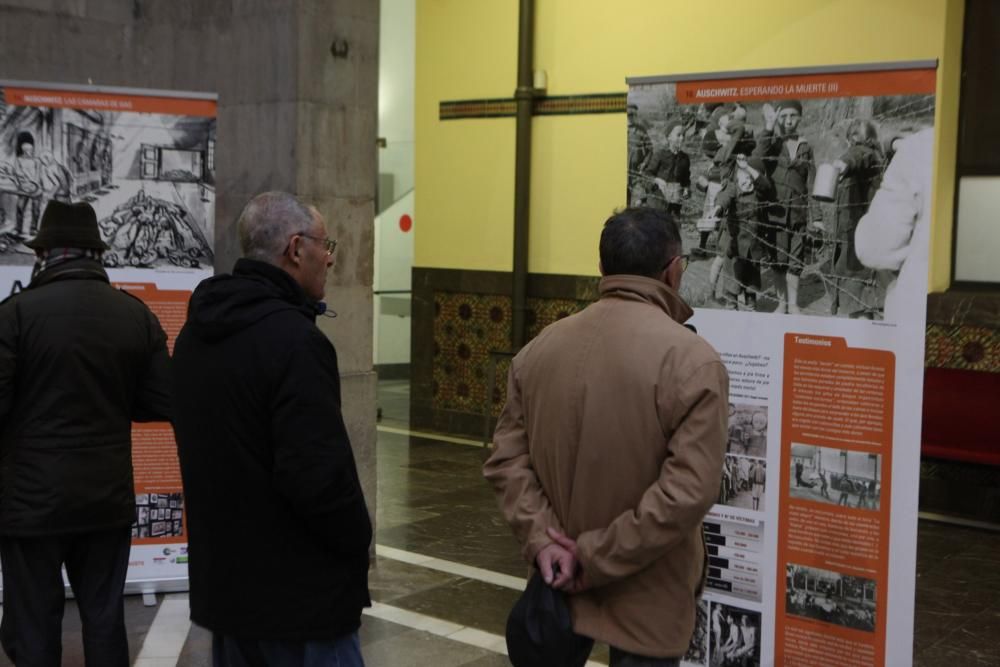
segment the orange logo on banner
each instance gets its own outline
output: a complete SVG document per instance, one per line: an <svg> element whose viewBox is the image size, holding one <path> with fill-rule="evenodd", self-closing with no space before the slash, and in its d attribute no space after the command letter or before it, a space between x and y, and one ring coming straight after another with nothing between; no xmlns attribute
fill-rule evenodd
<svg viewBox="0 0 1000 667"><path fill-rule="evenodd" d="M84 109L101 111L151 113L207 117L215 117L217 113L217 104L216 100L120 94L114 94L23 88L4 88L5 102L11 106Z"/></svg>
<svg viewBox="0 0 1000 667"><path fill-rule="evenodd" d="M747 102L794 98L799 99L924 94L934 94L936 82L936 71L932 69L911 70L757 77L699 81L677 82L676 95L678 104L695 104L715 102Z"/></svg>

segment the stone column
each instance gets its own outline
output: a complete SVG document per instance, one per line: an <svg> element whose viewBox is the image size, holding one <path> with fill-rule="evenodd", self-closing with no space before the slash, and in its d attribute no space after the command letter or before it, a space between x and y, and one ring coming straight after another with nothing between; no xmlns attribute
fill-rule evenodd
<svg viewBox="0 0 1000 667"><path fill-rule="evenodd" d="M327 220L330 234L339 241L335 265L328 282L327 299L338 318L321 318L322 329L336 342L342 376L344 412L369 506L374 516L376 497L375 438L375 377L372 358L372 284L374 197L376 177L377 70L379 2L365 0L0 0L0 60L3 78L44 82L212 92L219 94L216 202L216 271L228 273L239 253L234 224L243 205L253 194L272 189L288 190L316 205Z"/></svg>

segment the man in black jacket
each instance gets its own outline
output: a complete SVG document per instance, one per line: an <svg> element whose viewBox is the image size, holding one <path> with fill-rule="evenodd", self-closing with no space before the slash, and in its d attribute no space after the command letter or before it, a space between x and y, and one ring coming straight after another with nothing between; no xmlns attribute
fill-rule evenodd
<svg viewBox="0 0 1000 667"><path fill-rule="evenodd" d="M0 556L2 560L4 600L0 642L15 665L60 665L61 621L65 596L61 568L64 564L82 617L84 651L87 664L113 667L129 665L122 596L135 509L131 455L131 422L169 419L167 338L156 317L137 299L112 287L99 259L105 247L91 206L53 201L46 208L37 237L25 243L38 255L29 287L0 304Z"/></svg>
<svg viewBox="0 0 1000 667"><path fill-rule="evenodd" d="M342 414L336 349L314 323L325 308L321 301L334 247L318 212L287 193L269 192L253 197L239 217L238 230L244 257L238 260L231 275L218 275L201 283L191 298L188 319L176 342L173 367L174 421L187 503L192 620L212 631L215 666L334 664L347 666L362 665L357 635L362 608L370 605L367 578L371 526Z"/></svg>

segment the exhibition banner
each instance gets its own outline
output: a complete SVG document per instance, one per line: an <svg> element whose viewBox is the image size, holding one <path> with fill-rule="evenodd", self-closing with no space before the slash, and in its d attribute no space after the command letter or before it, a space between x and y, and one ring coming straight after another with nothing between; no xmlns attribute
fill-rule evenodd
<svg viewBox="0 0 1000 667"><path fill-rule="evenodd" d="M898 666L912 663L920 436L934 131L936 64L924 62L796 70L630 78L628 104L628 203L667 209L678 219L689 260L681 294L696 310L691 323L719 352L731 374L727 454L717 502L702 525L709 555L708 580L685 665Z"/></svg>
<svg viewBox="0 0 1000 667"><path fill-rule="evenodd" d="M95 209L103 239L109 246L103 261L112 284L143 300L158 317L168 336L170 350L185 319L188 299L196 284L214 273L214 243L216 100L215 95L0 81L0 292L5 297L24 289L30 282L35 253L23 243L36 235L40 218L48 201L87 202ZM133 426L136 510L127 586L130 591L178 590L187 586L187 545L183 494L173 431L167 422Z"/></svg>

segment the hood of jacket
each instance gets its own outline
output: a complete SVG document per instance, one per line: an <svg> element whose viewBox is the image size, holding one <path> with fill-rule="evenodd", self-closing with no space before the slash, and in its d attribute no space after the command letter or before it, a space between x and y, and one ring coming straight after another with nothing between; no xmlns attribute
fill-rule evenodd
<svg viewBox="0 0 1000 667"><path fill-rule="evenodd" d="M205 280L198 285L191 297L188 310L188 327L193 334L202 340L213 342L225 339L276 313L292 310L297 311L312 321L322 310L322 306L307 296L295 280L285 271L268 263L242 257L235 265L232 274L222 274Z"/></svg>

